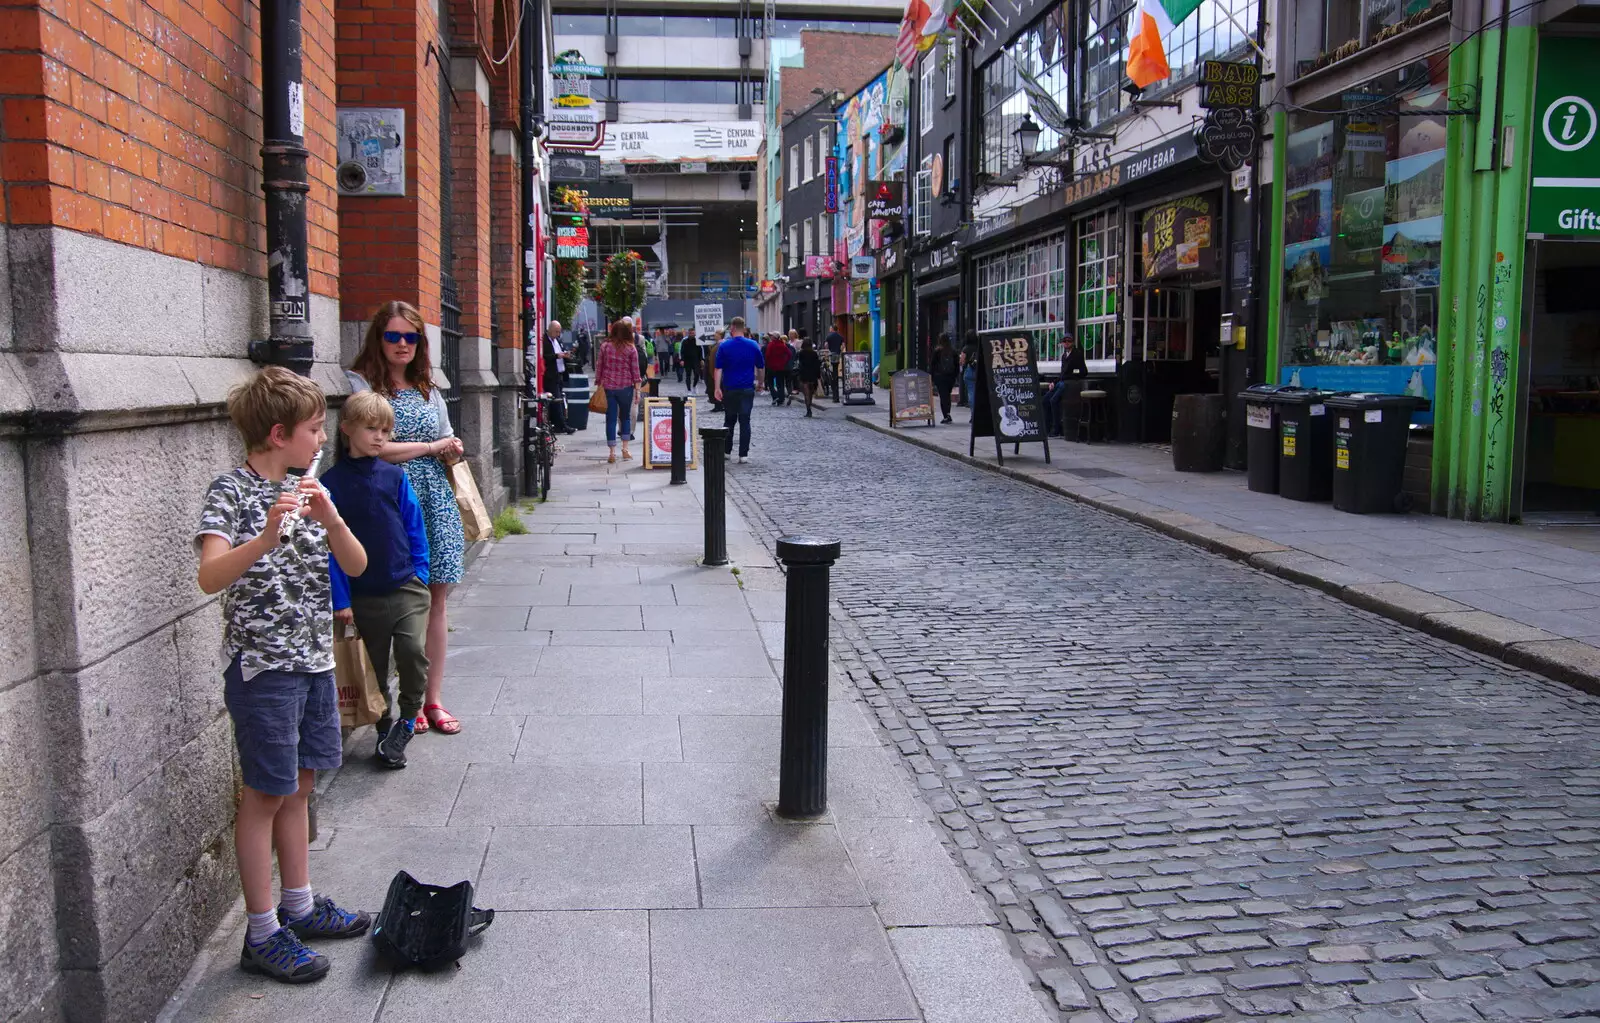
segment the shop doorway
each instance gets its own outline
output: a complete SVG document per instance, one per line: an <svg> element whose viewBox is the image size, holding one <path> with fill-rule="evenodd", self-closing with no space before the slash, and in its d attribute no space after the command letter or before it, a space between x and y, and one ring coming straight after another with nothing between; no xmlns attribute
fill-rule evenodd
<svg viewBox="0 0 1600 1023"><path fill-rule="evenodd" d="M1526 521L1600 523L1600 287L1600 243L1581 241L1547 241L1532 243L1531 301L1525 297L1530 343L1519 378L1523 383L1525 424L1521 432L1522 517Z"/></svg>
<svg viewBox="0 0 1600 1023"><path fill-rule="evenodd" d="M1171 416L1175 398L1179 394L1219 392L1219 342L1222 296L1219 284L1184 287L1149 284L1135 289L1130 293L1128 330L1130 359L1136 361L1143 380L1142 421L1132 439L1163 443L1170 440Z"/></svg>

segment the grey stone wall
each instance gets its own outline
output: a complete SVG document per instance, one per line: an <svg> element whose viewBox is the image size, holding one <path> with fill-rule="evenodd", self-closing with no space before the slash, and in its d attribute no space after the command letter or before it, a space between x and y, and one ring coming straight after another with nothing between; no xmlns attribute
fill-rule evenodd
<svg viewBox="0 0 1600 1023"><path fill-rule="evenodd" d="M248 340L266 334L266 289L255 280L72 232L14 227L0 233L0 712L8 722L0 749L0 890L22 894L0 901L0 959L9 965L0 987L0 1020L136 1021L152 1018L238 890L230 834L237 785L230 725L222 705L219 603L197 590L191 538L201 496L211 477L240 461L242 450L221 406L228 388L253 370L243 357ZM342 392L336 302L313 299L318 379L330 395Z"/></svg>

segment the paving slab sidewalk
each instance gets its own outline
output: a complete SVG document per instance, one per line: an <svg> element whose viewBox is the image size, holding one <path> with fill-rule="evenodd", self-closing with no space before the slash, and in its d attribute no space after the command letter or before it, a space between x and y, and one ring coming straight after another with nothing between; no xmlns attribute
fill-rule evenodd
<svg viewBox="0 0 1600 1023"><path fill-rule="evenodd" d="M830 692L830 814L814 824L775 818L784 577L730 504L728 546L735 570L698 566L703 522L699 471L688 486L669 487L667 471L604 462L603 428L590 429L564 441L550 501L522 515L530 532L489 544L454 595L445 702L464 722L460 736L423 735L410 745L408 769L388 773L372 765L373 729L358 729L319 801L320 836L312 855L312 884L349 905L375 912L398 868L432 883L476 882L478 905L496 909L495 923L454 971L394 974L375 960L369 940L321 943L335 964L327 980L297 989L241 974L236 964L243 931L242 904L235 905L160 1018L168 1021L339 1020L500 1020L602 1023L757 1023L812 1020L1042 1023L1055 1018L940 839L897 754L886 748L846 680Z"/></svg>
<svg viewBox="0 0 1600 1023"><path fill-rule="evenodd" d="M1019 456L1004 448L1005 466L997 464L992 438L979 438L974 455L968 456L970 419L959 409L954 425L889 427L887 403L844 409L850 421L904 441L1034 484L1276 574L1326 591L1359 606L1587 690L1600 693L1600 519L1592 526L1509 525L1467 522L1419 514L1359 516L1337 511L1330 504L1304 503L1249 491L1243 472L1181 473L1173 471L1169 449L1159 446L1050 441L1052 464L1046 464L1039 444L1024 445Z"/></svg>

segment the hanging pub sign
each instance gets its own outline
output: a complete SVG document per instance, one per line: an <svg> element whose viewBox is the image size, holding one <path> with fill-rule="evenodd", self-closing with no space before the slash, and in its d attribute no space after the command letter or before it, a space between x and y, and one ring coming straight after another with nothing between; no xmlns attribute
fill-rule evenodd
<svg viewBox="0 0 1600 1023"><path fill-rule="evenodd" d="M586 154L555 151L550 153L550 180L554 183L587 182L598 182L601 176L601 162L598 157Z"/></svg>
<svg viewBox="0 0 1600 1023"><path fill-rule="evenodd" d="M871 373L871 354L867 352L844 352L841 356L842 402L847 405L875 405Z"/></svg>
<svg viewBox="0 0 1600 1023"><path fill-rule="evenodd" d="M1202 162L1211 163L1231 172L1239 169L1250 159L1257 141L1257 130L1254 110L1233 107L1208 110L1202 125L1196 132L1197 155Z"/></svg>
<svg viewBox="0 0 1600 1023"><path fill-rule="evenodd" d="M1034 348L1028 337L986 337L979 341L982 365L979 371L977 406L973 410L969 454L973 453L976 437L994 436L997 458L1003 466L1002 443L1013 443L1015 453L1020 453L1020 443L1042 442L1046 461L1050 460L1048 441L1043 420L1044 409Z"/></svg>
<svg viewBox="0 0 1600 1023"><path fill-rule="evenodd" d="M903 183L898 181L867 181L867 218L874 220L900 219L904 214L903 191Z"/></svg>
<svg viewBox="0 0 1600 1023"><path fill-rule="evenodd" d="M889 421L892 428L904 422L923 421L930 426L934 425L932 376L923 370L909 369L891 374L890 381Z"/></svg>
<svg viewBox="0 0 1600 1023"><path fill-rule="evenodd" d="M605 73L605 68L587 62L584 56L579 50L569 49L558 54L551 66L552 75L559 77L602 77Z"/></svg>
<svg viewBox="0 0 1600 1023"><path fill-rule="evenodd" d="M1202 64L1199 79L1201 90L1199 105L1203 110L1230 108L1251 109L1259 106L1260 67L1254 63L1205 60Z"/></svg>
<svg viewBox="0 0 1600 1023"><path fill-rule="evenodd" d="M554 229L555 235L556 258L565 259L588 259L589 230L580 219L572 224L557 224Z"/></svg>
<svg viewBox="0 0 1600 1023"><path fill-rule="evenodd" d="M631 213L633 190L633 183L625 181L597 181L568 186L571 191L584 202L590 213L600 215L627 215Z"/></svg>
<svg viewBox="0 0 1600 1023"><path fill-rule="evenodd" d="M839 163L837 157L830 156L825 159L825 179L824 212L833 213L838 212L839 187Z"/></svg>
<svg viewBox="0 0 1600 1023"><path fill-rule="evenodd" d="M829 278L833 277L834 262L831 257L823 255L811 255L804 257L804 265L805 275L809 278Z"/></svg>
<svg viewBox="0 0 1600 1023"><path fill-rule="evenodd" d="M1157 280L1179 274L1192 273L1210 275L1216 272L1217 223L1213 199L1206 195L1191 195L1161 204L1144 212L1141 222L1141 252L1145 280Z"/></svg>

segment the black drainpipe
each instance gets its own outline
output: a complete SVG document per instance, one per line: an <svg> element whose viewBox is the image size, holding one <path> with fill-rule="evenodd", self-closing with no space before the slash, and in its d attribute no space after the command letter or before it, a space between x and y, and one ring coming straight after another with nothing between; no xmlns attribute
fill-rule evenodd
<svg viewBox="0 0 1600 1023"><path fill-rule="evenodd" d="M522 447L525 455L532 450L534 440L533 427L540 412L536 400L540 390L539 368L541 327L536 321L535 229L532 218L535 206L534 139L535 112L543 110L542 75L535 75L535 61L542 57L541 9L531 0L524 0L519 37L520 56L519 79L521 100L520 147L522 210L521 237L523 254L522 269L524 360L526 378L524 387L525 403L522 418L524 434ZM525 471L525 494L532 497L533 475Z"/></svg>
<svg viewBox="0 0 1600 1023"><path fill-rule="evenodd" d="M302 80L301 6L299 0L262 0L263 106L264 110L263 187L265 193L270 331L267 340L250 342L249 357L258 364L284 366L308 376L313 360L313 345L309 319L308 241L307 236L308 152L304 144L304 96Z"/></svg>

